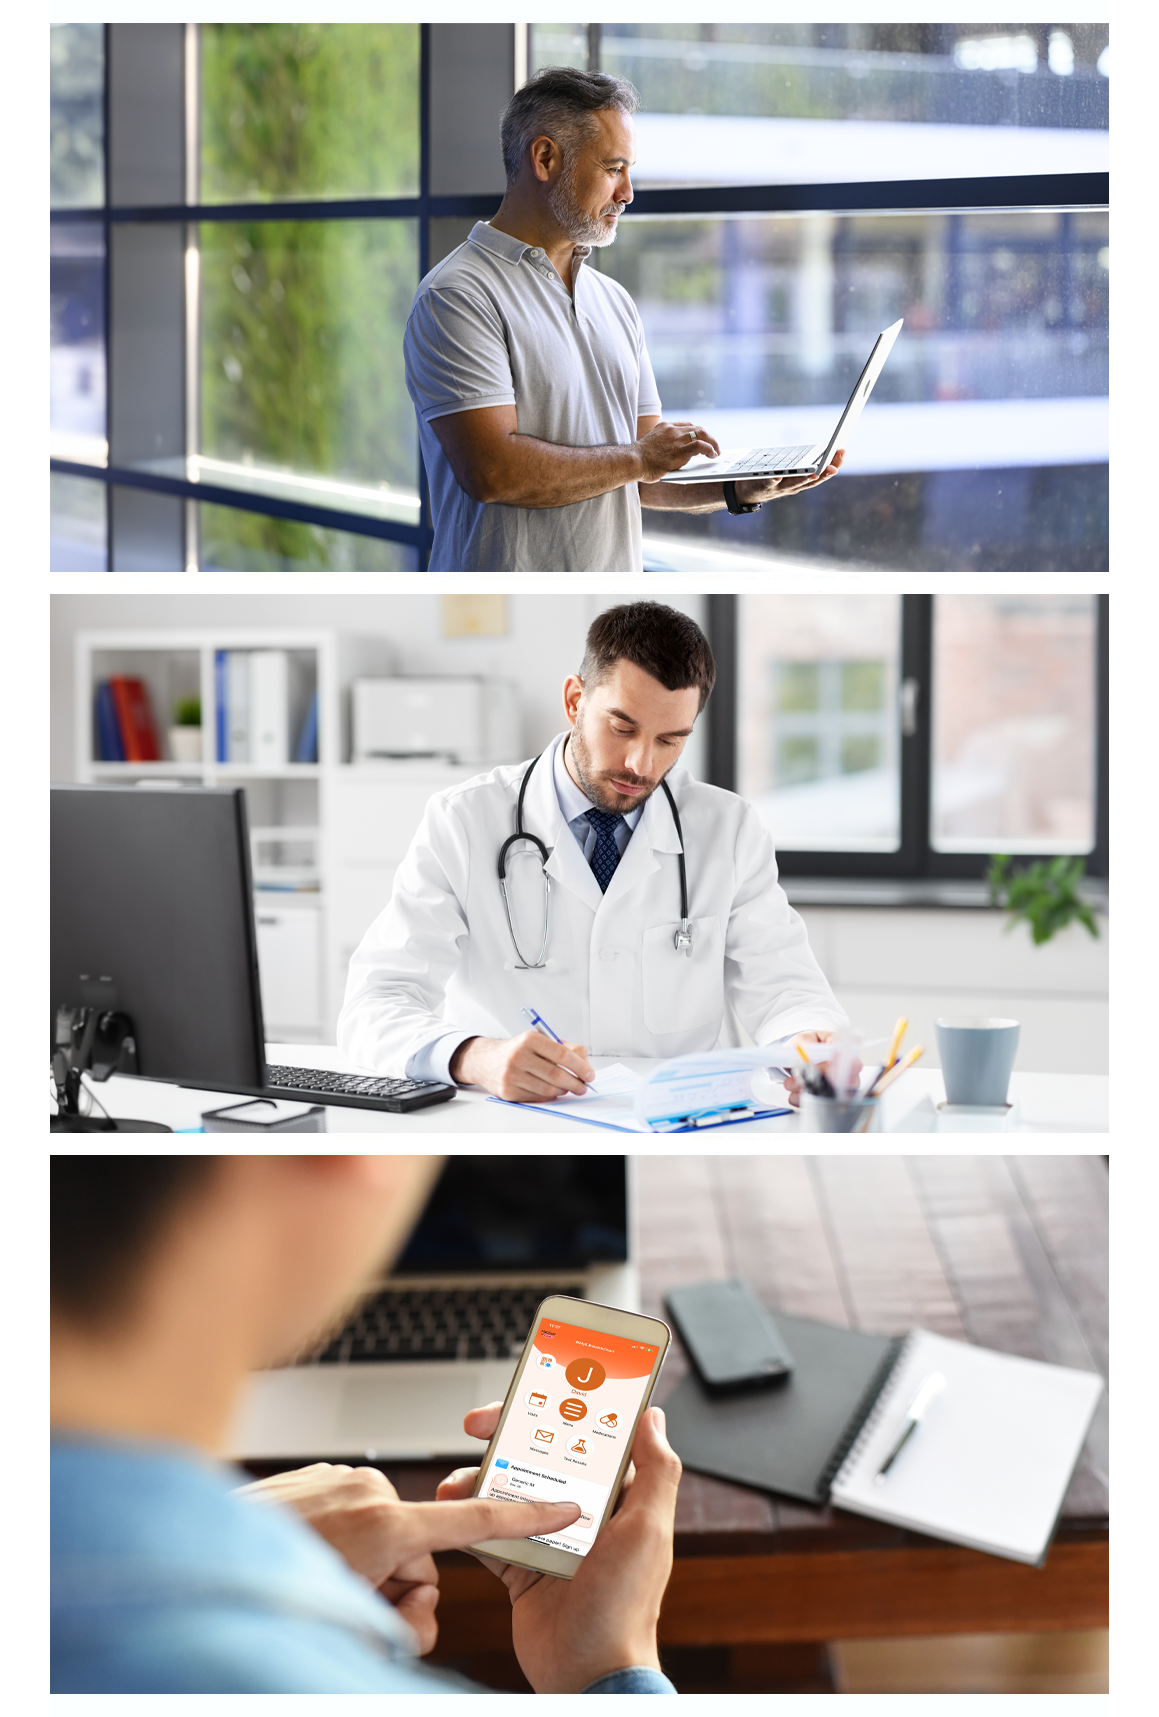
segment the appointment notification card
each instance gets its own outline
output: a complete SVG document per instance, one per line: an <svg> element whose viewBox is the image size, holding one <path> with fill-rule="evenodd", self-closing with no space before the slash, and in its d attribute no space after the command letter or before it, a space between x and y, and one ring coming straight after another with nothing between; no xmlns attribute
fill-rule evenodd
<svg viewBox="0 0 1159 1717"><path fill-rule="evenodd" d="M657 1348L631 1339L542 1319L517 1382L515 1396L495 1450L485 1470L479 1494L516 1503L531 1501L574 1501L583 1510L577 1521L560 1534L539 1536L535 1541L582 1556L590 1549L628 1442L656 1360Z"/></svg>

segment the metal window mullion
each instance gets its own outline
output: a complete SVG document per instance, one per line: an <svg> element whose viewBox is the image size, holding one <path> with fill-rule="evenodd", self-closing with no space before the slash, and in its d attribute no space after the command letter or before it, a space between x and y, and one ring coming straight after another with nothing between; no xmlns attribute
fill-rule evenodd
<svg viewBox="0 0 1159 1717"><path fill-rule="evenodd" d="M1095 791L1094 848L1087 862L1090 875L1105 877L1109 875L1109 595L1103 594L1096 596L1095 659Z"/></svg>
<svg viewBox="0 0 1159 1717"><path fill-rule="evenodd" d="M913 879L928 874L930 849L929 828L933 690L932 683L932 619L934 598L928 594L901 597L901 654L899 688L907 681L916 682L915 716L912 733L902 733L899 715L900 771L900 840L895 874Z"/></svg>
<svg viewBox="0 0 1159 1717"><path fill-rule="evenodd" d="M185 230L185 460L201 452L201 330L199 225L188 221ZM185 29L185 192L186 203L195 207L200 202L200 24L187 22ZM187 498L184 505L185 543L185 566L187 574L200 571L200 503Z"/></svg>
<svg viewBox="0 0 1159 1717"><path fill-rule="evenodd" d="M111 312L112 279L111 274L111 233L110 226L111 186L109 134L110 130L110 66L111 24L104 23L102 33L102 106L103 204L101 214L104 245L103 272L103 308L106 405L105 440L107 459L111 449L112 394ZM106 570L113 570L113 540L112 495L106 485L105 497Z"/></svg>
<svg viewBox="0 0 1159 1717"><path fill-rule="evenodd" d="M419 168L419 282L429 273L431 242L430 150L431 128L431 24L420 23L419 104L420 155ZM419 530L417 548L418 571L427 571L433 539L433 522L428 480L418 434L416 414L416 442L418 462L419 512Z"/></svg>

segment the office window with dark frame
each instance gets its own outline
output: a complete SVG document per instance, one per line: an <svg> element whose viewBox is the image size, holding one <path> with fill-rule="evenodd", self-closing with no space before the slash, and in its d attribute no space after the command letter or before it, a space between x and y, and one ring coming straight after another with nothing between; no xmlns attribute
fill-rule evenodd
<svg viewBox="0 0 1159 1717"><path fill-rule="evenodd" d="M597 259L638 302L668 415L696 415L738 444L780 438L794 424L831 419L877 328L901 313L907 328L860 429L850 471L812 496L741 519L645 514L648 564L708 572L758 562L993 570L1101 570L1106 566L1107 36L1105 26L614 25L530 25L527 64L582 63L629 76L642 93L636 205L617 242ZM106 198L107 25L53 27L53 469L59 563L97 565L104 486L187 499L186 565L396 567L425 563L430 540L413 419L401 377L401 331L414 286L444 228L493 213L494 196L430 194L431 25L189 25L186 88L198 91L185 131L197 160L182 202L144 209ZM185 337L199 348L187 375L185 447L108 464L106 370L110 236L147 223L178 234L186 259Z"/></svg>
<svg viewBox="0 0 1159 1717"><path fill-rule="evenodd" d="M709 596L708 623L719 675L708 711L709 779L748 798L773 836L782 874L789 877L881 877L927 881L982 878L994 853L1011 854L1021 863L1060 854L1082 856L1092 877L1107 876L1108 597L1080 595L988 594L927 596Z"/></svg>

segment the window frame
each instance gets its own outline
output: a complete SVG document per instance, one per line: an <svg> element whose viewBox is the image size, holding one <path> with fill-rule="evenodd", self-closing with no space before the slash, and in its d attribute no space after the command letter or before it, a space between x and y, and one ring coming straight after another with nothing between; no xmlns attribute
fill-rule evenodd
<svg viewBox="0 0 1159 1717"><path fill-rule="evenodd" d="M899 688L908 681L917 686L912 731L900 734L900 843L894 853L779 849L776 857L782 878L875 878L927 882L985 878L991 857L985 853L941 853L931 846L929 825L932 770L933 646L934 594L901 596L901 638ZM735 792L737 773L738 650L738 597L734 594L709 594L706 629L716 662L717 680L708 707L707 778L713 784ZM1085 857L1087 875L1100 879L1108 877L1109 804L1108 783L1109 735L1109 596L1095 595L1094 660L1094 844ZM1048 853L1018 853L1018 864L1056 856Z"/></svg>
<svg viewBox="0 0 1159 1717"><path fill-rule="evenodd" d="M636 191L633 213L652 216L814 213L981 212L985 211L1106 209L1109 204L1109 173L1059 174L794 185L698 187ZM108 415L112 407L112 367L109 356L111 226L123 222L183 225L243 221L414 219L418 221L419 282L429 270L431 222L448 217L487 219L496 211L496 195L433 195L430 190L431 126L431 24L422 23L420 29L419 102L419 195L402 197L134 207L110 203L109 150L109 24L104 25L104 201L98 208L51 210L51 224L102 224L105 244L105 337ZM50 471L119 487L128 487L408 545L416 550L420 570L427 570L433 538L429 488L419 451L420 517L418 525L368 517L348 510L250 493L221 483L196 482L109 464L100 466L50 457ZM601 24L587 25L589 69L599 70Z"/></svg>

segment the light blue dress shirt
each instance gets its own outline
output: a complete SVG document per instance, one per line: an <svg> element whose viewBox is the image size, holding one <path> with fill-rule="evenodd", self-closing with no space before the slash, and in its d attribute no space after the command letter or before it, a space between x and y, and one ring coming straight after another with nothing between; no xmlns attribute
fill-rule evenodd
<svg viewBox="0 0 1159 1717"><path fill-rule="evenodd" d="M51 1690L54 1694L295 1693L478 1693L486 1689L420 1664L413 1632L393 1608L290 1509L232 1495L247 1475L210 1462L177 1445L67 1438L54 1443L51 1464ZM665 1676L649 1668L616 1671L586 1688L589 1693L676 1692Z"/></svg>
<svg viewBox="0 0 1159 1717"><path fill-rule="evenodd" d="M587 820L587 812L595 808L593 802L571 778L564 760L566 741L555 752L553 776L557 799L562 813L590 865L597 839L596 832ZM474 1034L455 1029L427 1043L407 1060L406 1071L407 1078L436 1080L449 1084L454 1084L450 1071L450 1063L459 1046ZM643 803L625 814L613 834L621 857L644 811Z"/></svg>

